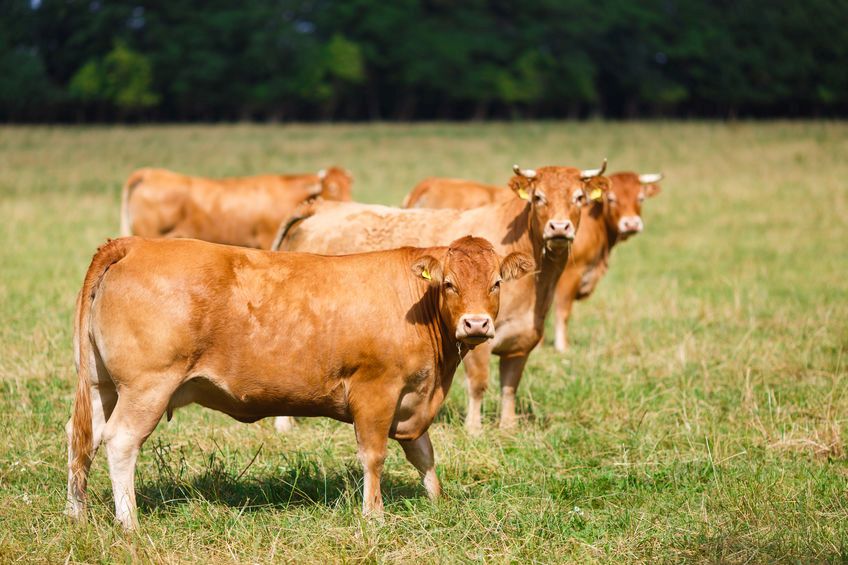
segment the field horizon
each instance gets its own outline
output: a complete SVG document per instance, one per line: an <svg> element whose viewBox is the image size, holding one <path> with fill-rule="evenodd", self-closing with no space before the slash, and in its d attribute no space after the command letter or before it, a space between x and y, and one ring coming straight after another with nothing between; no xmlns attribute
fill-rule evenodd
<svg viewBox="0 0 848 565"><path fill-rule="evenodd" d="M843 562L848 560L848 355L848 122L569 122L479 123L0 127L0 266L0 381L3 433L0 443L0 562L385 562L433 561L556 562ZM591 298L574 306L568 354L554 352L550 319L544 343L532 354L518 393L519 428L506 433L497 429L498 386L496 366L484 404L484 433L472 438L463 429L466 396L461 368L431 432L445 499L431 505L399 446L391 441L383 482L386 516L382 523L360 517L362 477L351 426L324 419L301 419L291 434L276 434L269 418L249 426L196 406L177 411L172 422L162 421L142 449L137 470L140 531L126 535L115 522L104 453L92 465L88 524L72 524L63 517L66 479L65 432L76 381L71 343L74 300L95 248L117 234L121 184L134 169L150 165L203 176L309 172L337 164L352 171L357 201L397 205L417 181L429 176L463 177L501 185L509 179L513 162L527 168L561 164L593 169L609 158L609 171L665 172L661 193L644 204L645 232L614 248L609 272Z"/></svg>

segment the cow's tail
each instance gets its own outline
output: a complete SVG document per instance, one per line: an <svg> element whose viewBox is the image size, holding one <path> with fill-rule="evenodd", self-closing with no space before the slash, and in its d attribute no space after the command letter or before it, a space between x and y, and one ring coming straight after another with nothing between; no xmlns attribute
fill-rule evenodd
<svg viewBox="0 0 848 565"><path fill-rule="evenodd" d="M130 197L133 189L143 182L146 175L147 169L140 169L135 171L131 174L122 188L120 220L120 236L128 236L132 235L130 211Z"/></svg>
<svg viewBox="0 0 848 565"><path fill-rule="evenodd" d="M102 279L109 268L127 255L130 239L109 240L98 249L93 258L85 277L83 285L77 300L75 336L76 353L78 357L78 379L72 416L71 450L73 454L70 464L70 470L76 484L77 492L84 492L87 479L87 471L92 453L92 419L91 384L97 380L96 367L91 366L92 351L91 330L91 307Z"/></svg>
<svg viewBox="0 0 848 565"><path fill-rule="evenodd" d="M308 201L301 205L295 210L294 214L281 224L275 237L271 249L273 251L279 251L286 237L295 226L302 221L310 217L316 213L316 205L322 201L321 197L313 200Z"/></svg>

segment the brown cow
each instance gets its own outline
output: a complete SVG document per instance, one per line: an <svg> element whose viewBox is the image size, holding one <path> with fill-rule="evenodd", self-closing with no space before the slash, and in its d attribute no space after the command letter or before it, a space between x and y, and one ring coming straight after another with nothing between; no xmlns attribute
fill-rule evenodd
<svg viewBox="0 0 848 565"><path fill-rule="evenodd" d="M401 249L340 257L261 251L190 240L153 240L134 237L110 241L96 252L77 300L75 327L78 385L73 415L67 426L69 446L68 513L75 518L84 518L86 482L91 460L101 441L105 444L118 520L128 529L137 525L133 472L139 449L164 414L194 402L246 422L277 415L325 416L353 424L365 473L363 511L381 513L380 479L389 436L399 441L409 461L419 470L428 494L435 499L440 491L428 429L448 390L462 355L494 336L494 320L499 310L501 281L522 276L533 268L531 257L517 252L501 259L488 241L468 236L443 247Z"/></svg>
<svg viewBox="0 0 848 565"><path fill-rule="evenodd" d="M402 208L447 208L466 209L478 207L488 204L510 200L513 196L511 192L500 187L463 179L442 178L432 177L422 181L407 195L402 204Z"/></svg>
<svg viewBox="0 0 848 565"><path fill-rule="evenodd" d="M660 192L659 181L663 178L662 174L639 174L631 172L620 172L609 176L613 187L604 198L594 201L584 209L580 231L573 246L572 259L557 284L555 314L555 348L562 353L567 350L567 326L574 301L588 298L608 268L610 252L617 242L626 240L644 229L640 206L646 197L651 197Z"/></svg>
<svg viewBox="0 0 848 565"><path fill-rule="evenodd" d="M330 200L349 201L352 179L344 169L334 167L316 174L288 175L265 175L236 178L214 179L188 176L162 169L140 169L131 174L122 190L121 234L147 237L196 238L212 242L266 249L270 247L279 224L291 215L299 204L319 195Z"/></svg>
<svg viewBox="0 0 848 565"><path fill-rule="evenodd" d="M572 257L562 274L556 290L555 338L554 343L557 350L563 352L567 349L567 324L574 301L588 298L607 270L610 251L618 241L623 241L642 231L644 226L641 216L641 205L645 198L653 196L661 191L658 182L663 178L662 174L640 174L629 172L621 172L609 176L612 186L605 199L599 199L583 209L580 228L572 250ZM469 209L493 202L501 202L509 198L510 192L503 188L465 180L430 178L422 182L413 189L404 201L404 207L413 207Z"/></svg>
<svg viewBox="0 0 848 565"><path fill-rule="evenodd" d="M546 167L536 170L523 170L517 167L509 185L514 195L509 201L464 211L415 209L409 210L353 203L319 202L309 205L303 219L295 218L282 228L275 245L284 250L336 254L375 250L401 245L438 245L468 232L494 242L499 254L516 251L532 254L537 266L536 276L524 278L504 286L501 313L496 320L497 334L492 343L477 348L465 358L469 395L466 427L472 432L480 431L482 397L488 385L489 352L499 355L502 404L500 425L506 429L515 423L515 394L528 356L541 339L546 315L551 304L556 283L568 259L571 243L578 229L581 208L587 201L588 192L606 191L609 182L598 169L589 173L570 167Z"/></svg>

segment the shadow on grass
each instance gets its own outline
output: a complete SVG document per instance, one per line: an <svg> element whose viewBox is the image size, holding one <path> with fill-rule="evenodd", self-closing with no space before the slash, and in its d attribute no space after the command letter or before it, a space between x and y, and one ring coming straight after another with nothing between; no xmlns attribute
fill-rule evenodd
<svg viewBox="0 0 848 565"><path fill-rule="evenodd" d="M359 464L347 464L340 468L324 469L317 457L299 453L287 455L277 469L263 474L251 474L249 469L253 462L241 469L232 469L215 451L207 455L207 463L200 474L189 476L185 460L180 452L175 461L168 445L153 445L157 466L155 477L138 476L137 487L138 508L141 513L170 508L200 500L241 509L246 512L261 511L269 507L282 509L292 506L307 506L318 505L335 508L350 505L357 507L361 502L363 473ZM382 482L383 500L388 504L405 499L414 499L426 496L423 489L417 482L389 478L384 475ZM106 492L104 498L110 498L111 492Z"/></svg>

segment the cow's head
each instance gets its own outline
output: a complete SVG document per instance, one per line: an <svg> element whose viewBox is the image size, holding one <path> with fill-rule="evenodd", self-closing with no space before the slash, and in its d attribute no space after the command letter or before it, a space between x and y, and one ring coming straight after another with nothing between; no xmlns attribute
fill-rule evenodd
<svg viewBox="0 0 848 565"><path fill-rule="evenodd" d="M531 257L523 253L512 253L504 258L499 256L488 241L484 239L467 236L450 243L441 261L430 255L424 255L416 260L412 268L414 274L428 282L439 294L439 308L442 319L448 328L453 328L455 339L472 348L494 337L494 322L500 306L500 291L502 282L518 278L535 270L535 265Z"/></svg>
<svg viewBox="0 0 848 565"><path fill-rule="evenodd" d="M540 238L548 252L560 252L569 248L576 235L581 215L581 208L589 203L590 199L601 199L609 189L610 181L603 175L606 165L606 159L600 169L584 170L568 167L544 167L536 170L520 168L517 164L513 168L515 175L510 179L509 186L518 197L528 201L530 208L530 229L532 238Z"/></svg>
<svg viewBox="0 0 848 565"><path fill-rule="evenodd" d="M622 172L609 176L612 183L612 188L607 195L607 205L604 210L608 227L617 232L620 238L624 240L644 230L644 223L641 216L641 207L645 198L651 197L660 192L659 182L663 177L661 173L639 174L628 172Z"/></svg>
<svg viewBox="0 0 848 565"><path fill-rule="evenodd" d="M351 187L353 179L350 173L345 169L338 167L332 167L325 170L323 169L318 172L318 176L321 186L321 190L320 194L325 200L346 201L351 201Z"/></svg>

